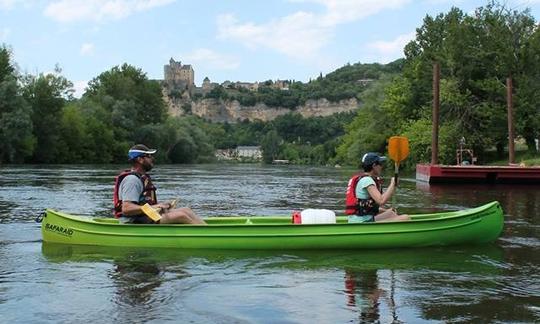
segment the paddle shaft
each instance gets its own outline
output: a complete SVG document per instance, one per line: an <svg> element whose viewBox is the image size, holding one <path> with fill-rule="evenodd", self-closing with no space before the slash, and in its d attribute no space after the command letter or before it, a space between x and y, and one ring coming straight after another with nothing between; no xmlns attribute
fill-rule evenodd
<svg viewBox="0 0 540 324"><path fill-rule="evenodd" d="M395 187L394 192L392 195L392 208L395 209L396 209L395 204L396 206L396 193L398 184L399 170L399 162L396 161L395 164L394 183Z"/></svg>
<svg viewBox="0 0 540 324"><path fill-rule="evenodd" d="M395 185L397 188L398 183L399 171L399 162L395 162L395 172L394 176L395 180Z"/></svg>

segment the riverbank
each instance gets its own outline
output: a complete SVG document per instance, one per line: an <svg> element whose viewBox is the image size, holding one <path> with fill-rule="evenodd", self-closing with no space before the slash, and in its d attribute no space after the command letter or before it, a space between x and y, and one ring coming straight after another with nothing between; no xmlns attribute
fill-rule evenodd
<svg viewBox="0 0 540 324"><path fill-rule="evenodd" d="M517 165L528 166L540 166L540 152L532 153L528 151L515 151L515 162ZM497 166L508 165L508 156L506 156L505 159L502 159L487 163L487 165L492 165Z"/></svg>

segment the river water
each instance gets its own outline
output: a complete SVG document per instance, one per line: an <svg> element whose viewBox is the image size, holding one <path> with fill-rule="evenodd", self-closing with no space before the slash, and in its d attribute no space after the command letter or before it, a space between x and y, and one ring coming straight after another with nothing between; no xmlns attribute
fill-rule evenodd
<svg viewBox="0 0 540 324"><path fill-rule="evenodd" d="M100 323L185 322L208 323L350 323L379 322L383 323L498 322L540 322L540 186L469 185L429 186L404 176L396 198L400 211L409 213L463 209L498 200L505 211L505 231L495 243L481 246L365 251L296 252L292 251L192 251L168 249L138 249L86 247L44 244L41 240L40 226L33 219L47 208L85 215L109 215L113 179L120 166L0 166L0 323L64 323L85 322ZM346 182L354 170L317 167L239 165L160 165L152 172L162 198L181 197L181 202L205 217L224 215L290 215L292 210L316 207L342 211Z"/></svg>

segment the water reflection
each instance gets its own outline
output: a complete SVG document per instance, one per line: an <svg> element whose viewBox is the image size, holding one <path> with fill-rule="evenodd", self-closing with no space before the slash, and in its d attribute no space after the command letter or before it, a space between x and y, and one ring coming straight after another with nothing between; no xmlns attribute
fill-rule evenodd
<svg viewBox="0 0 540 324"><path fill-rule="evenodd" d="M225 312L230 320L237 321L247 316L253 320L258 319L262 312L280 312L284 322L295 321L290 312L298 316L295 303L308 302L302 295L295 297L301 299L286 304L261 306L261 302L283 295L285 291L295 290L307 284L317 289L333 282L328 273L341 273L341 292L346 298L345 303L356 315L354 322L405 322L420 310L424 319L440 320L457 319L456 314L445 312L451 303L459 312L460 291L471 295L471 300L483 295L487 301L500 293L495 283L505 279L504 269L509 265L505 262L503 251L496 246L491 245L468 248L463 247L373 251L231 251L119 248L69 245L42 243L42 253L49 262L73 265L74 262L107 262L113 265L109 273L110 285L115 289L112 301L119 307L118 320L131 321L137 318L151 319L160 318L158 314L176 303L188 303L187 308L195 300L199 300L203 294L218 312ZM237 305L233 299L221 300L224 289L229 294L251 292L259 303L241 309L245 312L241 316L228 307L219 309L219 305ZM482 313L483 303L468 300L469 311L477 312L480 319L490 319L489 314ZM469 281L482 288L479 294L469 293ZM309 293L332 299L339 296L329 296L321 291L314 290ZM339 304L329 303L335 307L339 308ZM439 317L438 312L446 317Z"/></svg>
<svg viewBox="0 0 540 324"><path fill-rule="evenodd" d="M159 312L153 303L157 302L155 295L157 290L161 285L163 279L158 264L146 261L145 263L136 259L132 260L115 261L113 269L109 275L113 285L116 289L112 303L118 306L118 312L115 321L126 322L134 322L142 318L150 319L153 318L159 318Z"/></svg>
<svg viewBox="0 0 540 324"><path fill-rule="evenodd" d="M382 269L402 269L413 270L430 269L436 271L473 271L477 273L481 273L502 267L503 261L503 250L493 245L487 245L471 247L443 247L408 249L367 250L363 251L306 251L206 250L161 249L110 247L59 244L42 242L42 253L50 262L65 262L112 261L122 263L135 260L139 262L154 263L171 262L183 264L194 260L216 263L247 260L265 267L296 269L318 269L341 268L348 271Z"/></svg>
<svg viewBox="0 0 540 324"><path fill-rule="evenodd" d="M361 323L375 323L380 321L379 299L386 295L385 291L379 287L379 283L378 279L377 270L354 271L346 268L345 273L345 290L348 297L347 306L359 308L359 319Z"/></svg>
<svg viewBox="0 0 540 324"><path fill-rule="evenodd" d="M149 307L149 303L151 299L153 291L160 286L161 281L159 267L154 263L135 261L120 261L114 263L114 270L111 272L110 277L118 288L117 295L115 302L118 303L135 307Z"/></svg>
<svg viewBox="0 0 540 324"><path fill-rule="evenodd" d="M500 202L504 210L508 214L518 216L522 215L527 218L533 218L536 212L540 211L540 186L536 185L517 185L499 184L495 185L483 184L430 184L423 182L415 182L416 188L419 192L423 193L423 197L426 201L423 207L436 206L441 207L441 202L445 202L445 204L456 206L461 209L478 206L490 201L496 200ZM442 209L446 206L442 204Z"/></svg>

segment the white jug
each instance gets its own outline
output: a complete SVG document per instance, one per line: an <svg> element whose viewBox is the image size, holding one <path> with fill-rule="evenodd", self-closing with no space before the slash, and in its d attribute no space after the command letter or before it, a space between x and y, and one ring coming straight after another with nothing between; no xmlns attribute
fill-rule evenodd
<svg viewBox="0 0 540 324"><path fill-rule="evenodd" d="M301 224L329 224L336 223L336 216L334 212L330 210L324 209L306 209L301 212Z"/></svg>

